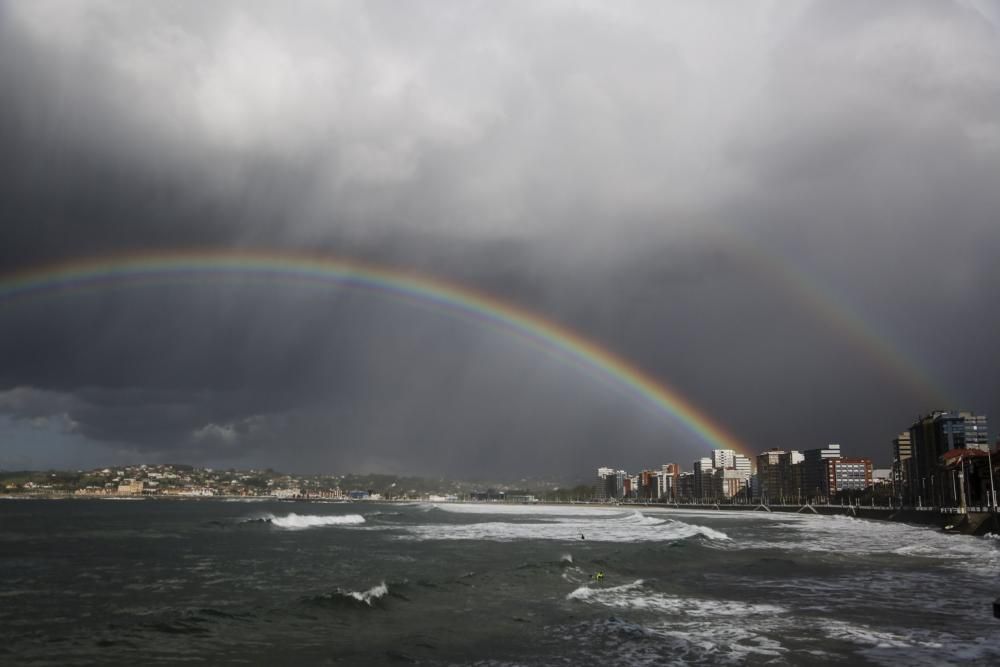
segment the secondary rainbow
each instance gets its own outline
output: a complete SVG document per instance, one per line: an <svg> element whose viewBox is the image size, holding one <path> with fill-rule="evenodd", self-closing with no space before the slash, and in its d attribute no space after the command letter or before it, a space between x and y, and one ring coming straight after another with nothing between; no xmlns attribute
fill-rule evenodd
<svg viewBox="0 0 1000 667"><path fill-rule="evenodd" d="M782 290L793 297L820 320L833 327L874 363L883 368L900 382L902 388L920 398L928 408L949 404L949 392L945 391L912 356L906 354L900 343L875 327L869 318L863 316L858 307L851 304L827 285L823 284L793 260L780 255L761 244L738 238L730 238L725 242L738 249L738 256L752 263L755 269L768 276L779 285Z"/></svg>
<svg viewBox="0 0 1000 667"><path fill-rule="evenodd" d="M534 312L470 288L417 273L333 256L299 253L241 250L237 251L174 251L83 259L35 267L0 277L0 302L10 302L39 295L119 286L165 283L175 280L207 279L230 276L279 281L334 283L388 295L507 331L545 353L618 390L634 396L659 411L670 415L712 448L731 449L750 455L746 446L677 391L601 345Z"/></svg>

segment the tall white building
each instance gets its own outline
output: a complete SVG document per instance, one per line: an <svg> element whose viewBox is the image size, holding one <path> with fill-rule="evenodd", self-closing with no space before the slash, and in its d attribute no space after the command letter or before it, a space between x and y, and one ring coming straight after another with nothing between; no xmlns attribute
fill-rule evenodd
<svg viewBox="0 0 1000 667"><path fill-rule="evenodd" d="M749 480L752 474L752 462L748 457L741 455L735 455L733 458L733 462L731 467L738 471L745 479Z"/></svg>
<svg viewBox="0 0 1000 667"><path fill-rule="evenodd" d="M665 500L670 501L676 500L678 491L677 487L678 477L680 472L678 464L663 464L661 470L657 473L658 487L658 497Z"/></svg>
<svg viewBox="0 0 1000 667"><path fill-rule="evenodd" d="M712 451L712 468L734 468L734 460L737 455L734 450L717 449Z"/></svg>

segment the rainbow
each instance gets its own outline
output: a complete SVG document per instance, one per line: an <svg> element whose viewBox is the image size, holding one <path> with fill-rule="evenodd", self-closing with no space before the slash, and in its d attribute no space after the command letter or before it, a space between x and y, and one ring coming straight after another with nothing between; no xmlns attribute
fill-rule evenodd
<svg viewBox="0 0 1000 667"><path fill-rule="evenodd" d="M943 391L927 372L890 337L873 326L867 318L862 316L857 308L790 260L769 250L764 246L745 239L730 238L725 242L739 249L739 256L753 264L757 271L767 276L820 320L831 326L868 357L874 365L881 367L887 374L896 378L913 395L925 403L928 408L949 404L948 392Z"/></svg>
<svg viewBox="0 0 1000 667"><path fill-rule="evenodd" d="M40 295L124 286L168 283L173 280L200 280L233 277L280 282L334 284L370 291L441 311L512 334L545 354L577 368L589 376L672 417L711 448L731 449L749 456L749 448L673 388L595 342L540 315L477 290L413 272L331 256L288 252L240 250L193 250L135 254L76 260L31 268L0 277L0 303L10 303Z"/></svg>

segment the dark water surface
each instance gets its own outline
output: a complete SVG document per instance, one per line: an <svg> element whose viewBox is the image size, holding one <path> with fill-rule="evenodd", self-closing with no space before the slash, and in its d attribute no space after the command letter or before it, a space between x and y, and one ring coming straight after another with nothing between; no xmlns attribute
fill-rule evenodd
<svg viewBox="0 0 1000 667"><path fill-rule="evenodd" d="M0 664L105 664L138 663L590 665L595 664L1000 664L1000 621L992 618L991 603L1000 593L1000 540L946 535L930 529L836 517L757 513L672 512L571 506L555 507L187 501L48 501L0 500ZM600 569L607 574L600 585L590 579Z"/></svg>

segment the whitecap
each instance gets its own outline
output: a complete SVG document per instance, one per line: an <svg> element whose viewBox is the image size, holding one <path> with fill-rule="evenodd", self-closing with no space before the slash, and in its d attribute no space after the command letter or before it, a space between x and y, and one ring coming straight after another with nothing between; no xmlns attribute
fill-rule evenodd
<svg viewBox="0 0 1000 667"><path fill-rule="evenodd" d="M625 543L673 541L699 536L715 541L728 541L729 537L724 533L707 527L666 518L655 518L636 511L607 513L602 515L588 511L577 515L562 515L550 512L535 513L528 521L484 521L460 524L426 524L406 527L406 532L399 535L399 539L436 540L490 540L494 541L537 540L579 541L582 534L587 541Z"/></svg>
<svg viewBox="0 0 1000 667"><path fill-rule="evenodd" d="M600 506L560 505L532 505L489 503L450 503L431 505L436 509L451 513L538 516L619 516L630 513L628 509L617 509Z"/></svg>
<svg viewBox="0 0 1000 667"><path fill-rule="evenodd" d="M568 627L557 628L566 638L582 649L593 663L641 665L689 665L742 665L752 660L756 664L785 664L783 660L789 650L778 641L782 634L779 628L788 623L787 616L759 616L750 621L731 617L717 620L711 614L692 619L685 616L670 617L666 622L640 622L614 617Z"/></svg>
<svg viewBox="0 0 1000 667"><path fill-rule="evenodd" d="M356 525L365 523L364 517L358 514L340 515L300 515L291 513L283 517L271 515L265 516L264 520L279 528L290 529L294 530L326 526L349 525Z"/></svg>
<svg viewBox="0 0 1000 667"><path fill-rule="evenodd" d="M612 587L596 588L592 588L588 586L582 586L576 589L567 595L565 599L572 600L589 600L598 598L599 596L607 599L631 591L641 589L644 583L643 579L638 579L631 583Z"/></svg>
<svg viewBox="0 0 1000 667"><path fill-rule="evenodd" d="M725 600L717 600L670 595L645 589L643 580L639 579L631 583L613 587L597 587L581 586L566 596L568 600L577 600L619 609L644 610L679 615L686 618L697 617L738 617L743 618L749 615L771 615L788 613L786 608L771 604L755 604Z"/></svg>
<svg viewBox="0 0 1000 667"><path fill-rule="evenodd" d="M381 598L388 594L389 590L384 581L378 585L364 591L340 591L343 595L350 597L369 606L372 606L373 601Z"/></svg>
<svg viewBox="0 0 1000 667"><path fill-rule="evenodd" d="M782 513L742 512L729 512L726 518L731 520L735 515L757 519L766 514L774 530L764 532L757 530L743 538L739 533L743 530L737 523L734 528L737 539L733 540L733 548L763 550L799 551L869 556L882 554L939 560L952 567L974 570L984 567L1000 567L1000 553L993 540L969 536L944 533L933 528L889 521L872 520L839 515L817 515ZM670 514L698 515L687 510ZM716 512L720 518L724 513Z"/></svg>

